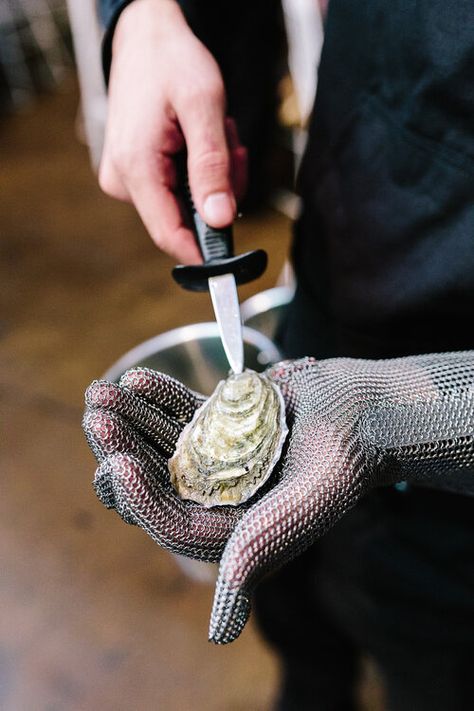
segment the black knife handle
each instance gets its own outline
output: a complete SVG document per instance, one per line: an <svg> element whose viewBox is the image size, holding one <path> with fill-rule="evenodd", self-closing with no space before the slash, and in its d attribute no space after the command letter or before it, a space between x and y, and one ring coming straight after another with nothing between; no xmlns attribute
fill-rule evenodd
<svg viewBox="0 0 474 711"><path fill-rule="evenodd" d="M255 250L234 257L232 225L221 229L214 228L206 224L197 211L192 198L189 184L187 168L187 154L183 152L176 157L177 181L178 188L176 192L182 203L185 213L185 218L194 236L205 264L195 265L177 265L172 271L172 275L176 282L186 289L194 291L208 291L208 278L228 273L233 273L237 284L243 284L258 278L265 271L267 263L267 253L263 250Z"/></svg>
<svg viewBox="0 0 474 711"><path fill-rule="evenodd" d="M197 211L195 209L192 216L195 227L195 237L202 256L205 263L213 262L217 259L226 259L233 256L233 234L231 226L221 229L217 229L213 228L204 222Z"/></svg>
<svg viewBox="0 0 474 711"><path fill-rule="evenodd" d="M179 188L178 193L182 201L188 221L192 222L191 227L198 247L205 263L211 262L217 259L226 259L234 256L233 247L233 233L231 225L221 229L214 228L210 226L202 219L195 206L192 197L190 189L187 167L187 152L182 152L176 157L177 179Z"/></svg>

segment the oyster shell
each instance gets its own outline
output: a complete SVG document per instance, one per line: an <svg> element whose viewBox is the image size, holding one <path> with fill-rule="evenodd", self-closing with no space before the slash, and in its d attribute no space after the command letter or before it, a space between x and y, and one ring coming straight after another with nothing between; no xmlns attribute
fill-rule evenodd
<svg viewBox="0 0 474 711"><path fill-rule="evenodd" d="M191 422L186 425L179 437L175 453L168 463L172 483L181 498L195 501L207 507L222 505L238 505L249 499L267 480L279 458L288 430L285 420L285 408L283 398L277 386L264 375L249 370L239 374L231 374L225 381L221 381L212 395L196 412Z"/></svg>

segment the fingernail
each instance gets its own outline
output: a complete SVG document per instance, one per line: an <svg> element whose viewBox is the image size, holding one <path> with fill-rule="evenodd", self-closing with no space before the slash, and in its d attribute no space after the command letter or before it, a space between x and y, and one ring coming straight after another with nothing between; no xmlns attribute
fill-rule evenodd
<svg viewBox="0 0 474 711"><path fill-rule="evenodd" d="M235 202L228 193L221 192L212 194L206 198L203 208L206 222L214 226L224 226L229 224L233 221L235 212Z"/></svg>

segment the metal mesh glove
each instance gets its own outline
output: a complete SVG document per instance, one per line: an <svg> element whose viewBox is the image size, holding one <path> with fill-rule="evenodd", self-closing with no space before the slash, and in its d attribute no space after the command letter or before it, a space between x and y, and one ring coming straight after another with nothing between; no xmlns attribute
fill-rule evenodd
<svg viewBox="0 0 474 711"><path fill-rule="evenodd" d="M239 635L248 617L252 589L264 574L284 564L307 548L342 516L371 487L406 480L435 485L474 494L474 352L412 357L382 361L336 359L317 362L311 359L278 364L269 371L269 375L281 388L286 404L290 436L289 444L281 465L278 484L246 512L235 528L227 544L221 561L210 624L210 638L217 643L230 642Z"/></svg>
<svg viewBox="0 0 474 711"><path fill-rule="evenodd" d="M203 399L172 378L148 369L131 369L121 379L119 385L103 381L94 381L86 392L86 408L83 425L87 440L99 464L94 480L95 491L106 507L115 509L125 522L139 525L160 545L173 552L208 562L218 562L226 542L237 520L241 517L243 510L229 508L205 509L195 503L179 499L170 483L167 462L175 448L179 433Z"/></svg>
<svg viewBox="0 0 474 711"><path fill-rule="evenodd" d="M273 476L273 487L246 508L205 510L179 501L168 485L164 458L176 441L176 432L163 438L162 415L169 411L176 431L197 406L196 397L173 380L148 371L132 371L123 378L124 389L98 382L89 388L85 425L93 450L104 460L96 475L96 489L106 505L115 506L123 516L141 524L159 543L184 554L215 560L228 538L221 560L210 625L210 639L218 643L230 642L239 635L250 613L250 594L262 575L284 564L307 548L332 525L371 487L407 480L474 494L474 352L377 361L338 359L317 362L312 359L280 363L267 372L280 387L285 400L290 434L287 449ZM212 529L197 525L197 532L208 531L206 545L189 537L196 534L188 519L190 510L196 522L207 515L212 521ZM166 522L173 535L153 532L155 521ZM149 390L136 384L142 378L155 384ZM143 410L143 396L154 405L152 411ZM207 554L216 535L215 557ZM129 480L132 462L134 487L121 482ZM152 489L150 482L160 481L160 489ZM149 511L154 511L153 526L148 521ZM140 497L146 493L146 505L140 504ZM166 501L157 500L165 491ZM169 450L162 449L164 438ZM98 416L100 426L92 424Z"/></svg>

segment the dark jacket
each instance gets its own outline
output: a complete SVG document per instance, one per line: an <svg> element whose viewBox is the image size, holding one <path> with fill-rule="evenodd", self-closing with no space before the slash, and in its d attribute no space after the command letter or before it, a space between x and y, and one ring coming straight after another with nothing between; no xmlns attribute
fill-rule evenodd
<svg viewBox="0 0 474 711"><path fill-rule="evenodd" d="M414 353L469 349L474 347L474 52L472 0L423 0L414 4L401 0L373 0L363 3L346 0L331 0L319 73L319 82L308 147L299 179L305 209L296 229L294 255L300 287L303 322L294 320L289 341L298 342L298 332L314 334L311 341L305 337L304 351L323 356L386 357Z"/></svg>

